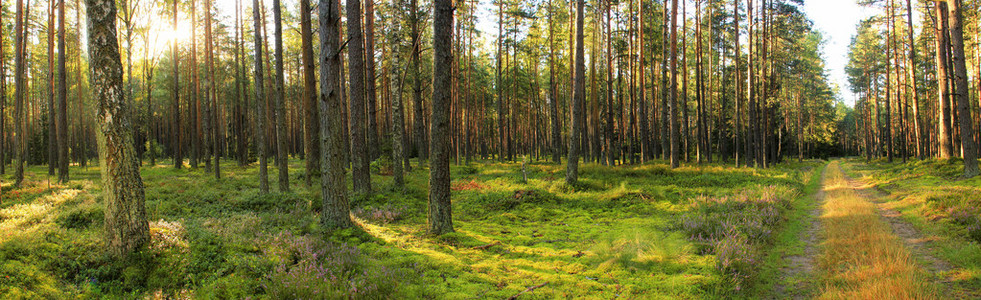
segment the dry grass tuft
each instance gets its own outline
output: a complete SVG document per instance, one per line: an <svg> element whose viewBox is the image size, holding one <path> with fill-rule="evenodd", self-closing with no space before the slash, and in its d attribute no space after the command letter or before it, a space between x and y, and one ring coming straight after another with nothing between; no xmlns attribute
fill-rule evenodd
<svg viewBox="0 0 981 300"><path fill-rule="evenodd" d="M934 289L929 283L927 274L916 265L909 252L892 232L888 224L880 219L873 204L859 194L843 175L838 162L833 162L829 167L824 183L827 199L823 207L825 212L821 217L826 241L820 261L822 269L825 270L825 284L821 298L830 299L934 299L938 298Z"/></svg>

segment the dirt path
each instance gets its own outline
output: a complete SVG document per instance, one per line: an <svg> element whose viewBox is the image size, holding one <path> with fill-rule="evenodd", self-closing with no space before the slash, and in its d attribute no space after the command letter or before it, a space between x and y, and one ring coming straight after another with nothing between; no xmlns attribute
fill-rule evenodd
<svg viewBox="0 0 981 300"><path fill-rule="evenodd" d="M805 224L806 229L798 233L798 239L804 242L804 249L803 254L784 256L787 266L781 268L780 283L775 285L775 293L773 299L810 299L809 292L813 291L814 277L816 266L815 260L817 256L821 229L819 218L822 213L821 207L824 203L826 194L823 187L818 189L813 196L814 207L809 213ZM822 170L821 181L824 182L827 171L827 166Z"/></svg>
<svg viewBox="0 0 981 300"><path fill-rule="evenodd" d="M930 273L934 283L941 288L943 294L948 295L957 289L945 275L955 268L950 263L938 258L930 253L934 242L940 238L936 236L925 236L910 223L902 218L902 214L898 211L889 208L887 194L864 183L860 180L851 178L847 174L843 175L853 189L860 195L875 204L879 216L890 225L893 234L900 238L904 245L921 264L925 264L926 270Z"/></svg>

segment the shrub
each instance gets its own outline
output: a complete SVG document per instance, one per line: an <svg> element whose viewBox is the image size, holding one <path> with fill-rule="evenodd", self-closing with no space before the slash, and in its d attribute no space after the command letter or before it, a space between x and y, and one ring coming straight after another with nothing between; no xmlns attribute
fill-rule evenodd
<svg viewBox="0 0 981 300"><path fill-rule="evenodd" d="M759 249L772 243L775 231L784 219L783 213L791 204L788 192L773 186L768 186L757 190L745 191L731 196L715 197L698 197L693 200L691 210L682 215L678 226L680 230L686 233L689 239L698 246L702 254L716 254L718 270L725 275L735 290L740 290L757 271L757 267L761 259Z"/></svg>
<svg viewBox="0 0 981 300"><path fill-rule="evenodd" d="M266 255L284 255L283 260L266 278L262 286L272 299L381 299L395 294L401 276L395 270L382 266L376 266L373 261L361 254L358 248L341 244L322 243L313 239L294 236L290 233L282 233L273 238L275 246L266 249Z"/></svg>
<svg viewBox="0 0 981 300"><path fill-rule="evenodd" d="M477 165L473 164L468 164L464 165L459 168L461 174L466 175L474 175L479 173L480 169Z"/></svg>
<svg viewBox="0 0 981 300"><path fill-rule="evenodd" d="M383 154L381 157L375 160L370 163L370 169L372 173L380 175L393 175L393 165L392 161L390 157Z"/></svg>
<svg viewBox="0 0 981 300"><path fill-rule="evenodd" d="M974 223L970 225L967 226L968 237L975 241L981 243L981 219L976 218Z"/></svg>
<svg viewBox="0 0 981 300"><path fill-rule="evenodd" d="M714 244L714 251L716 254L716 268L728 277L735 290L740 290L747 281L755 274L757 265L761 260L761 254L756 247L750 244L750 240L738 232L730 232Z"/></svg>
<svg viewBox="0 0 981 300"><path fill-rule="evenodd" d="M71 209L61 214L56 218L55 222L61 226L70 229L84 229L93 224L100 224L103 222L104 216L103 210L101 205L88 205L86 206L79 206Z"/></svg>
<svg viewBox="0 0 981 300"><path fill-rule="evenodd" d="M403 207L398 207L388 204L378 207L371 207L365 208L361 207L355 208L353 212L356 217L363 219L368 220L374 223L387 224L402 220L407 214L407 210Z"/></svg>

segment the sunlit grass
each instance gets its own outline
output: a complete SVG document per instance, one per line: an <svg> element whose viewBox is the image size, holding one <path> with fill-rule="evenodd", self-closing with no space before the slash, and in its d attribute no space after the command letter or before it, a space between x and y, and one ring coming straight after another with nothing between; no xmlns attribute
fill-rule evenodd
<svg viewBox="0 0 981 300"><path fill-rule="evenodd" d="M819 260L822 268L825 272L825 286L821 298L834 299L932 299L937 297L935 290L929 283L926 274L917 265L898 238L892 234L889 225L880 219L873 204L858 194L846 179L840 169L838 162L833 162L829 167L825 180L826 201L823 207L824 212L821 218L824 239L823 252Z"/></svg>
<svg viewBox="0 0 981 300"><path fill-rule="evenodd" d="M175 170L168 161L142 166L151 236L150 262L130 266L104 261L99 248L102 225L101 192L98 166L72 167L72 182L47 189L41 165L29 168L30 193L5 187L3 209L18 218L5 218L1 222L21 222L10 230L18 235L16 244L0 240L0 256L32 266L40 278L54 278L66 285L36 285L66 294L96 297L143 295L241 298L262 293L276 267L298 259L285 248L294 239L276 239L285 233L296 239L323 241L356 247L376 265L400 271L391 274L401 282L399 292L409 298L465 299L472 298L506 298L537 284L549 283L522 297L545 298L691 298L753 297L762 290L736 294L716 268L716 256L703 254L675 228L680 215L693 208L691 198L720 197L776 185L783 191L799 191L818 163L786 163L766 171L720 164L686 165L672 171L662 161L616 167L583 164L580 185L570 186L564 183L564 166L538 162L527 164L528 181L522 181L521 163L480 162L465 166L452 165L455 233L436 238L425 233L428 170L413 162L413 171L407 174L405 194L393 190L391 176L372 174L375 196L355 204L352 216L360 229L328 233L319 228L320 188L303 184L303 160L290 160L292 193L279 193L275 184L269 195L258 195L257 168L223 160L223 178L218 180L200 168ZM23 220L39 215L46 216L31 222L39 226L28 228ZM270 182L276 182L277 171L270 167ZM41 193L66 196L48 200Z"/></svg>

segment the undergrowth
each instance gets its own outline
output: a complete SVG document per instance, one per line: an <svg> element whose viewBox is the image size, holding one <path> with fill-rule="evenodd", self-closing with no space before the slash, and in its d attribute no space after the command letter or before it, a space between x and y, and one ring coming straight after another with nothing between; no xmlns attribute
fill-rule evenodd
<svg viewBox="0 0 981 300"><path fill-rule="evenodd" d="M426 235L428 170L414 162L403 193L392 188L390 161L373 163L374 196L358 200L351 209L358 228L325 233L319 226L320 190L293 179L292 192L258 195L257 168L224 161L223 178L218 181L201 169L176 170L166 165L142 166L152 239L147 248L124 261L106 258L101 238L103 213L98 168L72 166L72 182L49 187L43 176L44 166L29 167L27 186L15 190L4 180L0 218L0 298L62 298L375 299L388 297L457 299L510 297L532 286L548 283L530 294L540 298L703 298L750 297L738 291L755 269L786 209L785 198L800 190L819 162L780 164L765 170L710 164L670 169L661 161L629 166L582 165L579 185L564 184L564 166L534 161L525 163L472 163L451 167L455 232L436 238ZM301 175L303 161L292 160L289 165ZM703 223L695 229L681 229L684 222Z"/></svg>

